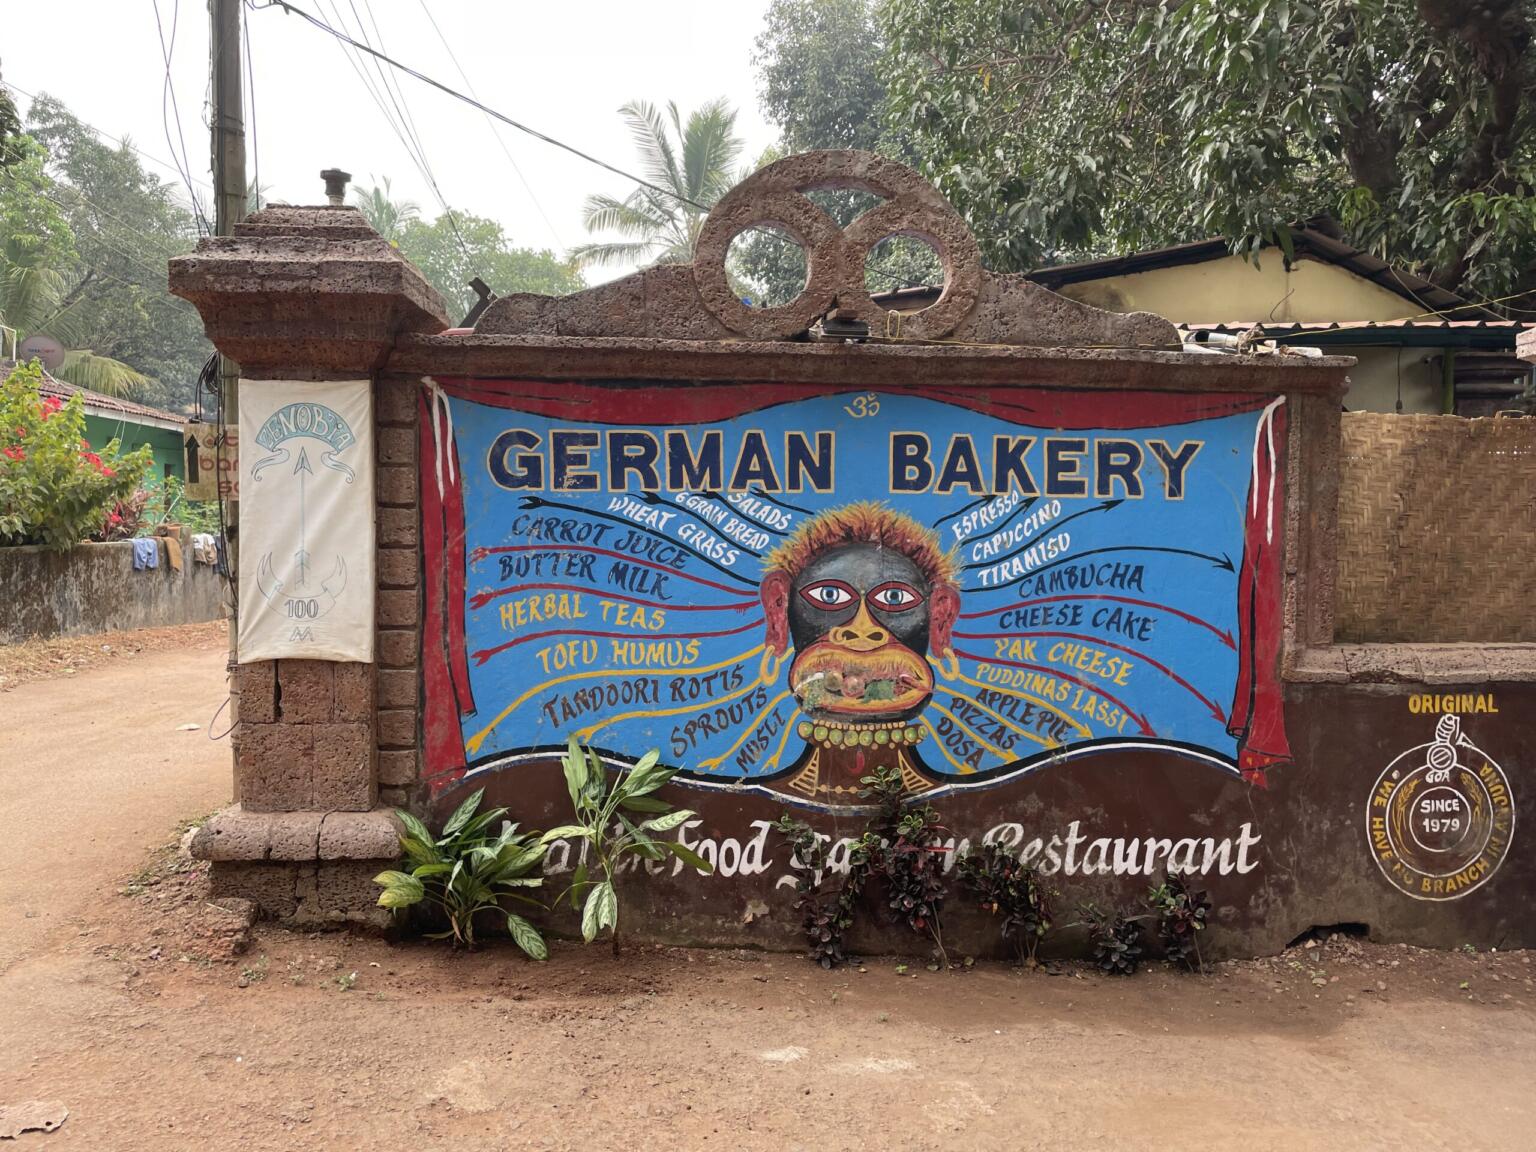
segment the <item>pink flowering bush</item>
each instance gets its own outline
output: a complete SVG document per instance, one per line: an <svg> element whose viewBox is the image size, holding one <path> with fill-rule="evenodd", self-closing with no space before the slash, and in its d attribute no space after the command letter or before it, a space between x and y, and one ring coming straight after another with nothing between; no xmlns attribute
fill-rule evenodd
<svg viewBox="0 0 1536 1152"><path fill-rule="evenodd" d="M0 545L36 544L65 550L101 530L119 503L132 497L152 464L152 453L148 445L120 456L116 439L97 452L84 438L85 418L81 397L77 394L65 403L40 396L41 370L35 363L18 366L0 384Z"/></svg>

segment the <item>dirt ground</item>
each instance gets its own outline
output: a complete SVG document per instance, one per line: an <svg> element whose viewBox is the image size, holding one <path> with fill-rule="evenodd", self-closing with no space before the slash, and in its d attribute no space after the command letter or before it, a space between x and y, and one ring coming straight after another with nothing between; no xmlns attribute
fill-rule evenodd
<svg viewBox="0 0 1536 1152"><path fill-rule="evenodd" d="M1338 937L1267 960L1223 964L1201 977L1153 967L1130 979L1106 978L1080 966L1027 974L996 964L940 974L878 958L828 974L796 956L635 948L616 962L606 949L556 942L550 962L535 966L501 943L457 957L437 945L259 927L243 953L231 954L227 922L207 907L203 872L175 851L175 826L214 807L228 791L227 744L175 730L183 716L204 724L223 695L223 654L190 649L106 664L72 676L69 710L57 711L56 681L35 682L0 696L0 870L10 887L0 915L0 1104L59 1099L70 1115L58 1132L21 1135L17 1149L487 1149L588 1147L798 1149L1278 1149L1527 1149L1536 1120L1536 973L1529 954L1435 953Z"/></svg>

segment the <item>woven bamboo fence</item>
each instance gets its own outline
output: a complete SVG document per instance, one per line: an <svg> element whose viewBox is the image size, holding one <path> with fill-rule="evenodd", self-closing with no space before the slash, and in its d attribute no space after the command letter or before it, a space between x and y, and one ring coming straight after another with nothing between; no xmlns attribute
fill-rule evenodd
<svg viewBox="0 0 1536 1152"><path fill-rule="evenodd" d="M1536 419L1466 419L1452 416L1348 413L1343 414L1335 633L1340 642L1536 642Z"/></svg>

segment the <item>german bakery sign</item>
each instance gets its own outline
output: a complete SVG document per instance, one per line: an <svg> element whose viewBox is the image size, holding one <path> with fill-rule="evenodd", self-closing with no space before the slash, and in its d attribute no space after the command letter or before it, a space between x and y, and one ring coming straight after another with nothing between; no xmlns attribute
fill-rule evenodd
<svg viewBox="0 0 1536 1152"><path fill-rule="evenodd" d="M424 390L422 467L427 629L443 642L425 644L427 769L436 786L546 758L573 734L621 765L656 747L697 786L765 789L805 805L851 804L860 778L877 762L898 766L912 790L931 793L997 785L1045 765L1114 750L1152 748L1252 779L1288 758L1277 683L1284 403L1266 396L1011 390L994 398L927 390L830 394L796 386L610 390L598 386L439 380Z"/></svg>

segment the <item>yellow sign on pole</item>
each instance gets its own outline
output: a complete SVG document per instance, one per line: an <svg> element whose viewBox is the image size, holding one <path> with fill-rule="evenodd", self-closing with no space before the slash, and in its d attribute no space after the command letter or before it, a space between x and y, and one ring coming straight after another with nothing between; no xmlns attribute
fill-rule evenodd
<svg viewBox="0 0 1536 1152"><path fill-rule="evenodd" d="M201 423L189 423L185 428L186 474L185 496L190 500L239 499L239 445L238 426Z"/></svg>

